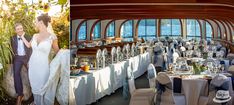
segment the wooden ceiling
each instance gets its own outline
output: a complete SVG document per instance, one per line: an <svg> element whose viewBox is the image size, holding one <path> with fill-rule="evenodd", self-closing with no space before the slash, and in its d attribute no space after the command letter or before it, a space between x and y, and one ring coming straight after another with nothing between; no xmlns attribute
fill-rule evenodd
<svg viewBox="0 0 234 105"><path fill-rule="evenodd" d="M234 24L234 0L71 0L71 18L72 20L77 19L131 19L154 18L184 18L205 19L209 19L226 20L230 21Z"/></svg>

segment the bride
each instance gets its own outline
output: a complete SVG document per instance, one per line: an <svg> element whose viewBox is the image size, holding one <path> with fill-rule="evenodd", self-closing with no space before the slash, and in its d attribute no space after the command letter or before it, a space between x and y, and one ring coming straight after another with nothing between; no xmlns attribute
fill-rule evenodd
<svg viewBox="0 0 234 105"><path fill-rule="evenodd" d="M49 55L52 48L56 54L59 51L58 42L56 35L53 34L49 32L50 31L46 28L49 26L51 20L50 16L47 15L49 14L42 14L36 18L35 23L36 29L38 29L39 33L33 35L33 37L31 41L29 43L22 35L22 39L26 46L30 48L32 48L32 54L29 61L29 79L32 90L33 95L34 99L34 103L37 105L43 105L42 100L43 100L43 96L40 95L40 91L48 80L50 72L49 69L50 69L49 64Z"/></svg>

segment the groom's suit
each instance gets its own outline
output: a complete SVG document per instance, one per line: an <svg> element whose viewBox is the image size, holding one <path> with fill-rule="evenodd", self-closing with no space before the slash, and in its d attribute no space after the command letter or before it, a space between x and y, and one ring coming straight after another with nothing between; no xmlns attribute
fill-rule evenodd
<svg viewBox="0 0 234 105"><path fill-rule="evenodd" d="M25 44L24 44L22 39L18 36L16 35L11 38L11 44L13 52L13 63L14 79L14 83L16 92L18 96L22 96L23 94L23 88L21 76L21 70L23 66L24 65L28 70L28 66L27 66L29 59L31 55L31 48L27 48ZM31 37L27 35L24 36L27 41L30 41L31 39Z"/></svg>

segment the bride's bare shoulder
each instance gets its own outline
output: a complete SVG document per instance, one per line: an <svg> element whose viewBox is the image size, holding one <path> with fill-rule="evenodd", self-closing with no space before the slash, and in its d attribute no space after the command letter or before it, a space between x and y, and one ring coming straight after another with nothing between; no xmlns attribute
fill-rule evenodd
<svg viewBox="0 0 234 105"><path fill-rule="evenodd" d="M38 33L35 33L33 36L33 38L37 37L38 35Z"/></svg>
<svg viewBox="0 0 234 105"><path fill-rule="evenodd" d="M51 38L54 40L58 39L56 38L58 37L54 34L51 34Z"/></svg>

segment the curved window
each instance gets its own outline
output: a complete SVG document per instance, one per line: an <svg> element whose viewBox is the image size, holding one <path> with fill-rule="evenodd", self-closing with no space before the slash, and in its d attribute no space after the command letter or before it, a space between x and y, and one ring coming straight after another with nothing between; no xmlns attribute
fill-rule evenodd
<svg viewBox="0 0 234 105"><path fill-rule="evenodd" d="M122 38L124 38L124 40L128 41L132 41L133 39L133 20L130 20L126 22L121 26L121 33L120 33Z"/></svg>
<svg viewBox="0 0 234 105"><path fill-rule="evenodd" d="M207 22L205 23L206 25L206 40L211 40L212 36L212 31L213 33L211 25Z"/></svg>
<svg viewBox="0 0 234 105"><path fill-rule="evenodd" d="M93 40L95 40L101 38L101 22L99 22L95 25L94 30L92 34L93 36Z"/></svg>
<svg viewBox="0 0 234 105"><path fill-rule="evenodd" d="M79 29L78 36L78 40L86 40L87 32L87 22L86 22L82 23L82 24Z"/></svg>
<svg viewBox="0 0 234 105"><path fill-rule="evenodd" d="M160 31L161 29L161 36L164 37L172 37L176 38L180 36L181 36L181 24L179 19L162 19L160 25L161 23Z"/></svg>
<svg viewBox="0 0 234 105"><path fill-rule="evenodd" d="M186 23L187 21L186 25L187 23L187 38L190 39L195 39L200 40L201 36L200 30L200 26L198 22L196 20L192 19L187 19Z"/></svg>
<svg viewBox="0 0 234 105"><path fill-rule="evenodd" d="M108 26L106 33L107 37L114 37L115 35L115 22L113 22L115 21L111 22Z"/></svg>
<svg viewBox="0 0 234 105"><path fill-rule="evenodd" d="M221 39L221 31L219 26L217 32L218 30L218 37L216 38Z"/></svg>
<svg viewBox="0 0 234 105"><path fill-rule="evenodd" d="M138 28L138 36L139 38L143 38L147 40L150 39L156 38L156 20L154 19L143 19L145 20L140 20Z"/></svg>

